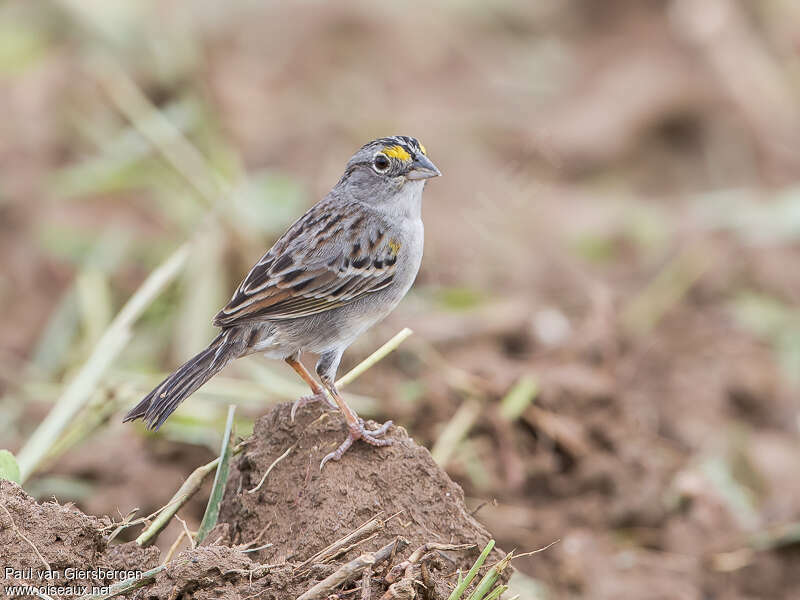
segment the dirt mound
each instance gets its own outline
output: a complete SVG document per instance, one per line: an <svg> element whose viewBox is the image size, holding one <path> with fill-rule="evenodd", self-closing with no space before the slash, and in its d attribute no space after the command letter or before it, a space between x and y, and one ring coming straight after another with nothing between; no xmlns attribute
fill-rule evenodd
<svg viewBox="0 0 800 600"><path fill-rule="evenodd" d="M339 590L354 590L366 583L372 588L372 598L381 598L391 583L413 594L417 579L425 582L431 600L447 598L457 569L468 569L489 537L487 531L465 511L462 491L435 465L426 449L417 446L401 428L391 430L396 444L379 450L358 443L340 462L329 464L321 473L318 467L321 457L342 440L344 426L337 414L305 411L294 424L289 420L289 405L280 405L259 420L254 435L233 465L218 526L207 536L206 545L180 553L152 578L142 580L136 598L231 598L254 596L267 600L324 598ZM160 562L157 548L140 548L133 542L111 545L107 536L116 528L110 519L87 516L73 507L51 502L38 504L16 484L0 480L0 561L6 569L2 585L45 585L42 591L56 598L95 593L108 586L156 567ZM6 596L25 596L25 590L6 590ZM489 558L490 565L504 554L496 550ZM414 598L400 593L391 598Z"/></svg>
<svg viewBox="0 0 800 600"><path fill-rule="evenodd" d="M30 585L74 588L77 592L64 591L55 595L78 595L91 592L93 588L110 585L125 577L113 571L146 570L157 565L159 551L154 548L141 548L132 543L109 547L103 534L108 531L112 521L85 515L73 507L52 502L38 504L17 485L0 479L0 562L3 566L2 586Z"/></svg>
<svg viewBox="0 0 800 600"><path fill-rule="evenodd" d="M362 443L355 444L340 462L328 462L324 470L319 470L319 461L341 442L346 433L344 422L336 413L310 409L301 411L294 423L290 420L289 404L276 407L257 421L253 436L245 451L234 460L219 520L230 525L229 535L233 543L273 544L256 553L266 563L303 562L372 519L377 518L381 524L367 541L342 556L345 561L367 551L375 551L401 536L408 542L410 551L429 543L448 544L485 544L490 537L486 529L466 512L462 490L435 463L426 449L417 445L402 428L393 427L389 435L396 443L387 448L374 448ZM444 569L447 574L455 573L458 568L468 569L478 554L478 548L447 555L454 561ZM500 551L490 556L490 563L504 556Z"/></svg>

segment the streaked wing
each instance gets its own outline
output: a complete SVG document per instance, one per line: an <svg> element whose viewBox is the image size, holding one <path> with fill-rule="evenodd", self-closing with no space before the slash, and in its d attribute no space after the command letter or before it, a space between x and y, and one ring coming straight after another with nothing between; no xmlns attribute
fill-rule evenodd
<svg viewBox="0 0 800 600"><path fill-rule="evenodd" d="M399 245L387 235L387 229L379 220L364 213L362 209L342 211L341 206L331 207L332 201L323 201L313 207L286 232L253 268L236 291L230 302L215 316L214 325L229 326L246 321L267 319L272 320L288 319L317 314L348 303L364 295L385 288L392 282Z"/></svg>

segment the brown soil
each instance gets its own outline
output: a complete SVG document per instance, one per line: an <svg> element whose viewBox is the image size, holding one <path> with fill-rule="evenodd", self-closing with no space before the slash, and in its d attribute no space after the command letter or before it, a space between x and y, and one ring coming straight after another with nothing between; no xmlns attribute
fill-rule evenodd
<svg viewBox="0 0 800 600"><path fill-rule="evenodd" d="M159 552L156 548L140 548L134 542L109 547L104 536L111 524L110 520L88 516L71 506L50 502L38 504L17 485L0 479L0 523L0 564L6 569L10 567L16 571L33 569L34 576L30 578L29 573L15 573L3 579L3 586L19 584L65 586L101 586L113 584L115 579L71 577L64 571L69 568L87 570L98 568L116 570L140 569L144 571L157 565ZM45 572L53 573L53 577L46 580Z"/></svg>
<svg viewBox="0 0 800 600"><path fill-rule="evenodd" d="M242 454L235 459L219 521L203 546L179 553L157 577L130 597L153 599L170 598L234 598L248 596L277 600L294 599L347 563L400 540L396 552L386 563L376 564L371 583L373 598L381 597L391 581L389 570L425 544L471 544L469 548L434 553L425 559L429 600L442 600L449 595L457 569L467 570L490 535L465 509L462 489L436 466L427 450L416 445L401 428L392 430L393 447L374 449L358 443L342 460L319 471L319 459L340 441L344 433L341 420L331 413L303 412L294 424L289 421L289 405L280 405L258 420L255 433ZM155 547L139 548L134 541L110 546L105 537L115 528L110 519L87 516L73 507L50 502L39 505L14 483L1 481L0 506L5 507L0 532L0 562L17 570L34 567L34 576L22 573L3 584L39 584L38 573L47 568L60 572L48 585L58 586L102 586L114 583L114 579L70 579L64 570L70 567L88 570L96 568L146 571L161 562ZM375 517L379 520L371 535L348 544L343 552L329 559L305 561ZM273 462L291 446L288 456L276 464L258 491L250 493ZM340 587L351 590L362 584L360 576ZM496 549L489 558L489 565L504 555ZM268 544L268 548L250 553L246 550Z"/></svg>
<svg viewBox="0 0 800 600"><path fill-rule="evenodd" d="M346 555L352 558L362 552L378 550L400 535L407 540L411 549L433 542L447 544L485 544L491 538L485 528L466 512L462 490L433 461L428 451L418 445L400 428L393 428L388 436L396 442L391 446L377 449L357 442L340 462L329 462L323 470L319 470L320 459L339 444L347 433L339 414L314 410L301 411L294 424L289 417L289 405L281 405L258 419L251 442L234 463L219 520L230 525L230 534L236 544L257 541L259 546L269 541L273 546L257 553L266 563L302 562L377 515L386 520L385 525L373 539ZM477 556L477 549L452 556L458 561L448 566L448 573L469 567ZM265 472L290 447L290 453L276 464L261 486L254 492Z"/></svg>

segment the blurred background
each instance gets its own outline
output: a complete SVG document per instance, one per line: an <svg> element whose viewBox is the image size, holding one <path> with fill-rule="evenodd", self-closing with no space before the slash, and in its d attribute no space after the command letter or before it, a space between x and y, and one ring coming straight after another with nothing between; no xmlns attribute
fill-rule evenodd
<svg viewBox="0 0 800 600"><path fill-rule="evenodd" d="M415 287L394 314L349 349L342 373L406 325L416 334L348 389L354 406L365 416L401 423L464 488L468 503L505 549L533 550L560 538L550 550L517 560L522 598L800 598L800 132L800 6L790 0L582 0L348 3L251 1L5 1L0 7L0 443L19 456L31 494L75 503L90 514L150 513L165 503L188 473L217 454L227 402L239 403L237 433L245 436L266 406L304 393L287 366L255 357L238 361L189 400L157 435L119 420L162 376L212 339L211 319L255 260L294 219L332 187L351 153L371 138L399 133L420 138L445 176L429 183L424 200L427 253ZM65 427L33 434L60 397ZM206 500L198 497L182 514L196 527Z"/></svg>

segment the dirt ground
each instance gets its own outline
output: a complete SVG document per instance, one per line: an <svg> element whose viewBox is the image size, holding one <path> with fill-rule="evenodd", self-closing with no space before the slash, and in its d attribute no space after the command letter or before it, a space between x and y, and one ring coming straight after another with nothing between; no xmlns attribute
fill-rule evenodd
<svg viewBox="0 0 800 600"><path fill-rule="evenodd" d="M203 546L184 551L173 558L162 572L125 597L144 599L179 598L240 598L246 596L283 600L293 600L362 556L379 556L383 547L392 551L374 564L368 581L375 599L391 588L424 591L427 599L444 600L451 594L457 571L467 572L491 536L466 510L462 492L432 460L430 454L399 429L391 434L395 444L376 456L367 447L359 447L320 473L317 464L328 448L337 446L345 429L331 412L304 414L292 423L289 404L283 404L261 417L230 475L217 527L208 534ZM164 560L156 546L141 547L135 542L111 545L107 540L118 524L109 519L87 516L72 506L50 502L39 504L14 483L0 480L0 504L5 509L0 532L0 560L15 573L4 578L3 585L30 584L92 589L107 586L156 567ZM364 585L360 571L312 597L325 598L338 591L346 596L356 584ZM322 556L322 551L357 531L363 532L342 545L338 554ZM105 574L71 577L68 569L103 569ZM413 567L404 575L408 560L416 549L423 549L412 564L425 565L424 575ZM505 555L497 548L488 557L490 566ZM37 575L43 572L56 573L40 582ZM393 599L411 597L398 590ZM128 574L104 576L110 570ZM284 459L275 462L288 449L292 450ZM79 595L66 590L60 597ZM425 587L418 587L413 581L424 581ZM34 569L36 577L23 570Z"/></svg>
<svg viewBox="0 0 800 600"><path fill-rule="evenodd" d="M552 548L514 561L522 599L762 600L800 598L800 378L800 192L799 10L792 3L721 0L411 4L229 2L224 9L174 0L102 17L103 42L69 17L9 1L0 23L24 23L42 42L26 70L0 70L0 206L0 446L18 452L97 339L97 296L117 310L158 262L206 221L210 203L160 158L129 158L130 121L91 57L98 47L116 58L152 103L187 121L188 138L221 174L258 180L284 175L275 195L258 188L254 212L243 213L228 200L212 210L226 219L214 236L204 235L189 278L203 293L186 293L185 279L145 314L112 376L116 407L96 430L25 484L43 503L55 496L85 512L33 501L2 483L3 505L49 561L61 561L53 523L68 523L75 557L127 564L104 545L101 528L134 508L147 515L164 505L192 469L213 459L228 387L216 404L195 397L176 415L179 425L153 436L118 421L146 388L137 380L173 369L210 337L206 323L277 232L336 182L344 160L366 139L396 132L419 136L444 175L425 191L426 251L413 291L389 318L357 342L344 357L343 372L404 326L415 335L347 390L375 400L366 416L399 424L422 447L434 449L452 424L469 423L443 467L466 498L398 428L391 450L355 446L348 459L318 475L315 464L341 432L340 420L304 411L296 428L286 422L284 408L257 419L255 443L235 459L216 546L181 551L190 563L158 577L152 597L167 597L177 588L196 598L213 596L212 579L246 596L280 585L293 593L312 579L292 580L281 567L252 582L242 574L256 565L298 561L382 511L384 530L349 557L403 535L412 549L427 541L450 543L493 537L505 551ZM504 404L519 382L534 382L533 400L510 419ZM261 405L249 397L237 414L249 424L283 395L266 390ZM42 349L41 342L65 312L74 316L64 342ZM196 530L208 495L208 484L179 515ZM475 554L452 552L434 571L449 575ZM90 252L113 260L103 241L109 234L128 253L110 267ZM163 556L183 528L174 521L157 542ZM249 382L254 373L234 363L222 376ZM274 546L246 555L234 547L257 539ZM260 490L249 493L272 462L290 447ZM0 511L0 542L13 535ZM154 550L132 561L155 565ZM216 563L229 564L235 573L223 576ZM330 566L307 575L321 580Z"/></svg>
<svg viewBox="0 0 800 600"><path fill-rule="evenodd" d="M230 524L230 535L235 543L243 543L261 536L275 546L258 554L267 562L279 562L318 551L334 541L342 534L380 514L387 518L397 514L371 544L380 547L400 534L415 548L429 541L453 544L476 543L482 547L489 541L489 533L465 511L462 491L434 464L429 452L417 445L401 429L390 436L394 444L376 455L366 444L355 447L350 458L334 464L330 470L319 471L317 460L339 444L345 429L335 413L310 411L291 422L286 404L257 420L252 442L235 461L220 514L221 521ZM269 473L269 482L258 485L271 464L291 448L291 452Z"/></svg>

